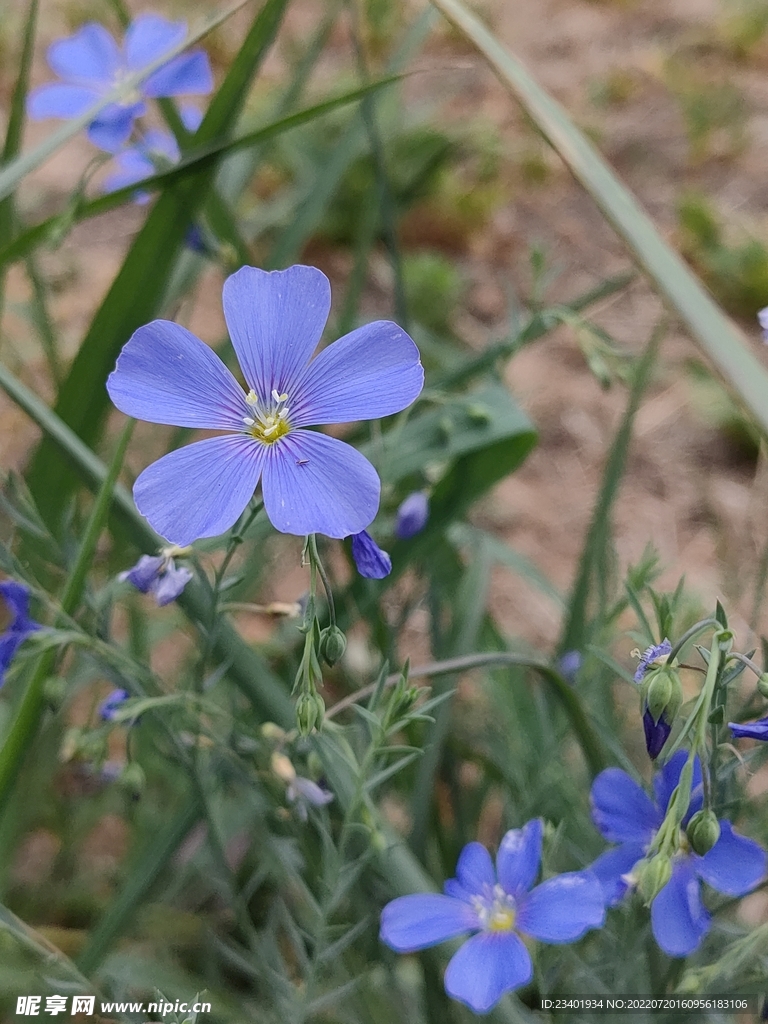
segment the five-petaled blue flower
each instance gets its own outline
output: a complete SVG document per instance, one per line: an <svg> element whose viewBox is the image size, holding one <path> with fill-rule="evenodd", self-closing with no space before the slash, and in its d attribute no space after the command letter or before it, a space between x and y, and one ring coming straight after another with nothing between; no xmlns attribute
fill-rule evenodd
<svg viewBox="0 0 768 1024"><path fill-rule="evenodd" d="M737 723L729 722L728 725L735 737L740 738L747 738L764 741L768 741L768 716L751 722Z"/></svg>
<svg viewBox="0 0 768 1024"><path fill-rule="evenodd" d="M429 517L429 505L427 496L422 490L410 494L400 505L397 510L394 532L397 538L403 540L410 539L424 529Z"/></svg>
<svg viewBox="0 0 768 1024"><path fill-rule="evenodd" d="M170 133L157 129L149 129L136 144L123 150L116 155L117 170L112 172L104 181L104 191L108 193L140 182L154 175L170 168L179 162L181 155L177 141ZM188 131L193 132L198 128L203 115L196 107L185 104L180 109L180 117ZM136 202L141 204L149 201L149 194L143 190L137 190L134 196Z"/></svg>
<svg viewBox="0 0 768 1024"><path fill-rule="evenodd" d="M118 579L129 582L142 593L151 593L160 607L164 606L177 599L193 576L192 572L186 568L176 568L173 555L184 552L174 548L163 549L159 556L143 555L133 568L119 574Z"/></svg>
<svg viewBox="0 0 768 1024"><path fill-rule="evenodd" d="M381 579L390 574L392 568L392 564L389 554L379 547L367 531L364 530L352 537L351 546L352 554L358 571L361 576L372 579Z"/></svg>
<svg viewBox="0 0 768 1024"><path fill-rule="evenodd" d="M13 580L5 580L0 583L0 596L4 601L11 615L10 621L0 637L0 687L4 680L4 676L18 648L25 639L42 626L29 618L29 590L25 585Z"/></svg>
<svg viewBox="0 0 768 1024"><path fill-rule="evenodd" d="M568 873L551 878L532 889L539 870L543 830L542 820L536 818L519 830L510 830L503 838L498 851L495 870L489 852L476 841L463 848L456 868L456 878L445 882L444 895L431 893L402 896L390 902L382 911L381 939L393 949L403 953L421 950L471 931L475 933L452 957L445 974L446 992L480 1014L489 1012L505 993L528 983L533 975L532 960L518 932L547 943L571 943L604 923L605 909L600 882L589 872Z"/></svg>
<svg viewBox="0 0 768 1024"><path fill-rule="evenodd" d="M766 875L766 853L759 844L735 833L727 820L720 820L720 837L710 851L701 857L691 850L684 831L689 819L702 807L701 768L697 757L694 766L691 801L680 830L678 849L672 859L672 876L651 903L652 932L658 944L669 956L684 957L694 952L710 928L710 915L701 900L700 879L725 895L739 897L754 889ZM617 904L629 888L627 878L635 864L643 858L661 824L687 758L687 751L677 751L654 779L655 803L629 775L617 768L608 768L598 775L591 790L592 813L595 824L605 838L621 845L603 854L590 866L603 885L608 905Z"/></svg>
<svg viewBox="0 0 768 1024"><path fill-rule="evenodd" d="M640 683L649 669L666 661L667 656L671 653L672 646L669 640L665 638L660 644L652 644L642 654L637 668L634 674L634 683Z"/></svg>
<svg viewBox="0 0 768 1024"><path fill-rule="evenodd" d="M47 60L51 69L62 81L41 86L29 93L28 112L33 119L78 117L86 112L130 76L148 67L184 40L187 30L185 22L172 22L155 14L141 14L127 27L122 49L104 27L94 22L87 23L71 36L52 43L47 52ZM128 140L135 119L145 113L145 99L209 93L214 86L208 57L203 50L197 49L174 57L149 75L132 94L104 108L88 128L88 136L95 145L113 153Z"/></svg>
<svg viewBox="0 0 768 1024"><path fill-rule="evenodd" d="M338 539L361 532L373 521L379 506L380 480L367 459L347 443L306 427L386 416L404 409L421 393L424 375L416 345L398 325L383 320L358 328L311 358L330 312L330 284L317 268L296 265L284 271L268 272L245 266L227 279L223 292L224 316L249 391L243 388L212 350L183 327L161 319L139 329L125 345L107 385L113 403L126 414L155 423L225 431L226 435L208 438L169 453L143 471L134 485L135 504L159 534L180 546L223 533L234 524L250 500L260 480L266 513L277 530L299 536L318 532Z"/></svg>

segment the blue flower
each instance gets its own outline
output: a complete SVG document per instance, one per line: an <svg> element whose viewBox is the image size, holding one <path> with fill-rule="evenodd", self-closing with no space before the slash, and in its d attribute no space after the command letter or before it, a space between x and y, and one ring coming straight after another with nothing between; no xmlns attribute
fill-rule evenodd
<svg viewBox="0 0 768 1024"><path fill-rule="evenodd" d="M671 732L672 725L664 711L655 722L650 709L646 706L643 711L643 724L647 753L652 760L656 760L661 752Z"/></svg>
<svg viewBox="0 0 768 1024"><path fill-rule="evenodd" d="M443 895L433 893L408 895L393 900L382 910L381 939L398 953L415 952L469 932L476 933L453 955L445 974L446 992L480 1014L488 1013L504 994L530 982L533 972L531 958L518 932L546 943L570 943L582 937L590 929L603 926L605 913L604 900L599 882L589 872L569 873L554 877L532 888L539 870L543 829L542 821L536 818L521 829L509 831L502 839L494 868L489 852L476 841L463 848L456 869L457 877L446 882Z"/></svg>
<svg viewBox="0 0 768 1024"><path fill-rule="evenodd" d="M768 741L768 716L767 716L752 722L738 723L728 723L729 728L731 729L734 736L738 738L747 738L764 741Z"/></svg>
<svg viewBox="0 0 768 1024"><path fill-rule="evenodd" d="M577 675L582 665L583 659L581 653L575 650L571 650L563 654L558 661L558 667L560 672L567 682L571 684L575 683Z"/></svg>
<svg viewBox="0 0 768 1024"><path fill-rule="evenodd" d="M768 344L768 306L758 312L757 317L763 332L763 340Z"/></svg>
<svg viewBox="0 0 768 1024"><path fill-rule="evenodd" d="M742 896L756 887L766 874L766 853L759 844L735 833L727 820L720 820L720 837L710 851L701 857L692 851L683 831L691 818L702 807L701 768L697 757L694 766L691 801L680 830L679 847L672 860L672 876L651 903L651 925L656 942L668 956L683 957L695 952L710 926L710 915L701 901L700 880L728 896ZM673 755L654 780L655 802L623 770L609 767L597 776L591 790L592 815L597 828L607 840L621 844L601 855L591 867L603 885L606 902L612 906L621 900L630 885L627 879L635 865L644 857L664 819L668 805L688 755L682 750Z"/></svg>
<svg viewBox="0 0 768 1024"><path fill-rule="evenodd" d="M398 539L403 540L409 539L423 530L428 520L429 514L429 505L427 495L423 492L413 492L400 505L396 512L395 534Z"/></svg>
<svg viewBox="0 0 768 1024"><path fill-rule="evenodd" d="M159 606L164 606L176 600L193 576L192 572L185 568L176 568L173 555L180 553L176 548L164 549L160 556L143 555L132 569L119 574L118 579L130 583L143 593L151 593Z"/></svg>
<svg viewBox="0 0 768 1024"><path fill-rule="evenodd" d="M352 536L351 548L353 557L359 574L364 577L374 579L380 579L385 577L391 572L392 566L390 556L379 547L367 531L364 530Z"/></svg>
<svg viewBox="0 0 768 1024"><path fill-rule="evenodd" d="M29 590L25 585L13 580L5 580L0 583L0 594L11 614L11 619L5 630L0 637L0 686L18 648L26 638L42 627L29 618Z"/></svg>
<svg viewBox="0 0 768 1024"><path fill-rule="evenodd" d="M672 646L669 640L665 638L659 645L651 644L642 655L634 676L634 682L640 683L649 669L666 661L666 657L671 653Z"/></svg>
<svg viewBox="0 0 768 1024"><path fill-rule="evenodd" d="M102 720L107 721L113 721L117 710L129 699L129 693L124 689L116 688L99 704L99 714Z"/></svg>
<svg viewBox="0 0 768 1024"><path fill-rule="evenodd" d="M179 162L181 155L176 139L170 133L156 129L149 129L136 144L123 150L116 155L115 159L118 169L109 175L104 181L104 191L108 193L140 182L145 179L170 168ZM180 109L181 120L188 131L193 132L198 128L203 115L196 107L184 104ZM134 196L136 202L142 204L149 200L149 193L138 189Z"/></svg>
<svg viewBox="0 0 768 1024"><path fill-rule="evenodd" d="M244 266L224 282L223 308L231 339L246 381L247 394L214 352L182 326L159 320L139 329L125 345L107 385L112 401L126 414L152 422L227 432L171 452L143 471L134 485L135 504L159 534L180 545L223 533L234 524L250 500L260 480L266 513L277 531L301 536L315 532L338 538L361 532L374 519L379 506L380 480L372 465L352 446L307 426L387 416L403 409L417 398L424 383L418 350L408 335L393 322L380 321L358 328L308 361L320 338L330 310L330 285L323 272L311 267L294 266L286 270L268 272Z"/></svg>
<svg viewBox="0 0 768 1024"><path fill-rule="evenodd" d="M289 802L294 803L297 816L303 822L308 821L308 806L322 807L334 800L333 794L310 779L295 775L287 787L286 796Z"/></svg>
<svg viewBox="0 0 768 1024"><path fill-rule="evenodd" d="M47 60L50 68L62 80L33 89L28 98L28 113L33 119L56 118L68 119L81 116L128 77L146 68L183 41L187 33L185 22L172 22L155 14L141 14L127 27L122 49L104 27L94 22L87 23L72 36L54 42L48 49ZM95 145L113 153L128 140L135 119L146 112L145 99L176 96L183 94L208 94L214 86L207 54L199 49L176 56L148 76L131 96L102 110L88 128L88 136Z"/></svg>

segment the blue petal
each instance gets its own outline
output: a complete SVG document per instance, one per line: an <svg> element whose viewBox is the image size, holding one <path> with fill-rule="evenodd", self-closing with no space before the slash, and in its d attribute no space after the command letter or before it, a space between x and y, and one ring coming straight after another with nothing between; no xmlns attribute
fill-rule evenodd
<svg viewBox="0 0 768 1024"><path fill-rule="evenodd" d="M152 585L157 579L166 561L163 556L142 555L134 567L127 571L119 574L119 579L127 581L142 593L147 593Z"/></svg>
<svg viewBox="0 0 768 1024"><path fill-rule="evenodd" d="M448 995L470 1007L475 1013L484 1014L490 1011L504 994L528 983L534 973L529 953L520 939L514 932L480 933L469 939L454 955L450 961L445 974L445 987Z"/></svg>
<svg viewBox="0 0 768 1024"><path fill-rule="evenodd" d="M267 515L275 528L282 532L302 536L312 533L319 533L339 539L360 532L372 522L378 510L381 481L369 461L353 447L337 439L316 432L297 430L289 433L267 448L262 486Z"/></svg>
<svg viewBox="0 0 768 1024"><path fill-rule="evenodd" d="M127 415L150 422L181 426L244 431L244 418L250 414L242 388L213 350L180 325L165 320L157 320L138 329L121 350L115 369L107 380L107 390L114 404Z"/></svg>
<svg viewBox="0 0 768 1024"><path fill-rule="evenodd" d="M203 440L169 453L143 471L136 481L133 492L137 507L159 534L175 544L185 546L201 538L220 535L235 523L253 495L264 464L264 446L243 435L229 435Z"/></svg>
<svg viewBox="0 0 768 1024"><path fill-rule="evenodd" d="M690 857L682 857L674 860L672 875L669 881L654 899L651 908L652 930L657 943L664 952L673 957L684 957L694 952L709 929L710 916L701 902L700 884Z"/></svg>
<svg viewBox="0 0 768 1024"><path fill-rule="evenodd" d="M599 774L593 784L590 796L593 821L603 836L610 841L620 843L628 842L647 843L661 823L662 816L642 788L623 771L617 768L608 768Z"/></svg>
<svg viewBox="0 0 768 1024"><path fill-rule="evenodd" d="M152 591L158 606L162 607L176 600L193 577L192 572L186 568L176 568L171 565L161 577L155 581Z"/></svg>
<svg viewBox="0 0 768 1024"><path fill-rule="evenodd" d="M730 823L726 820L720 820L721 834L715 845L704 857L692 859L698 875L714 889L729 896L741 896L751 891L766 877L766 851L756 842L734 832Z"/></svg>
<svg viewBox="0 0 768 1024"><path fill-rule="evenodd" d="M472 842L464 846L460 854L456 869L456 878L460 886L468 892L475 894L481 894L485 886L494 886L496 882L496 875L491 857L487 849L478 842Z"/></svg>
<svg viewBox="0 0 768 1024"><path fill-rule="evenodd" d="M622 876L627 875L638 861L643 858L645 851L645 846L635 843L626 843L620 846L610 849L601 855L589 866L589 870L596 876L601 884L605 901L610 907L621 901L627 891L628 887Z"/></svg>
<svg viewBox="0 0 768 1024"><path fill-rule="evenodd" d="M476 931L480 926L476 914L472 908L465 903L448 896L432 893L409 895L397 898L386 905L382 911L380 936L383 942L398 952L411 952L427 948L470 931Z"/></svg>
<svg viewBox="0 0 768 1024"><path fill-rule="evenodd" d="M154 174L154 166L150 160L136 149L129 149L115 157L119 169L108 176L105 180L103 186L104 191L109 193L137 183Z"/></svg>
<svg viewBox="0 0 768 1024"><path fill-rule="evenodd" d="M497 855L497 870L499 882L505 891L513 895L521 891L529 890L537 877L541 856L543 824L541 819L534 819L526 824L522 829L508 831L502 839Z"/></svg>
<svg viewBox="0 0 768 1024"><path fill-rule="evenodd" d="M427 496L422 490L411 494L401 503L397 510L395 527L394 531L397 538L403 540L409 539L423 530L428 520L429 514L429 505Z"/></svg>
<svg viewBox="0 0 768 1024"><path fill-rule="evenodd" d="M87 135L92 144L110 153L115 153L128 141L133 127L134 119L144 114L144 105L140 103L126 106L115 104L111 104L104 108L90 124L87 131Z"/></svg>
<svg viewBox="0 0 768 1024"><path fill-rule="evenodd" d="M477 894L467 890L454 878L445 881L443 887L444 894L471 903Z"/></svg>
<svg viewBox="0 0 768 1024"><path fill-rule="evenodd" d="M768 716L752 722L736 723L727 723L735 738L749 738L764 741L768 740Z"/></svg>
<svg viewBox="0 0 768 1024"><path fill-rule="evenodd" d="M654 721L650 708L646 708L643 714L643 723L647 753L652 760L657 760L671 732L671 724L667 719L663 711L658 720Z"/></svg>
<svg viewBox="0 0 768 1024"><path fill-rule="evenodd" d="M115 78L121 63L119 49L112 35L100 24L92 22L85 25L70 37L56 41L49 46L47 53L47 61L52 70L63 79L79 84L90 83L102 86L110 86Z"/></svg>
<svg viewBox="0 0 768 1024"><path fill-rule="evenodd" d="M552 943L563 943L575 941L590 929L603 926L605 916L605 900L599 879L588 871L562 874L546 881L535 888L521 900L515 924L519 930L541 941Z"/></svg>
<svg viewBox="0 0 768 1024"><path fill-rule="evenodd" d="M30 622L29 617L30 592L28 586L11 579L0 581L0 595L10 611L12 616L9 628L13 630L24 629L31 625L37 625Z"/></svg>
<svg viewBox="0 0 768 1024"><path fill-rule="evenodd" d="M203 114L194 104L185 103L180 105L179 111L181 120L188 132L192 133L196 132L202 122Z"/></svg>
<svg viewBox="0 0 768 1024"><path fill-rule="evenodd" d="M400 411L412 403L422 390L424 375L417 348L409 336L396 324L386 321L378 321L359 328L326 348L311 362L295 385L296 397L291 396L292 421L298 426L348 422L386 416Z"/></svg>
<svg viewBox="0 0 768 1024"><path fill-rule="evenodd" d="M167 132L155 129L149 129L145 134L141 144L141 149L149 159L153 156L162 158L170 164L178 163L181 155L178 144L174 136Z"/></svg>
<svg viewBox="0 0 768 1024"><path fill-rule="evenodd" d="M142 94L151 98L169 97L184 94L206 95L213 90L213 76L207 55L200 49L191 52L177 56L148 77L142 85Z"/></svg>
<svg viewBox="0 0 768 1024"><path fill-rule="evenodd" d="M262 400L269 398L273 389L290 395L287 404L291 410L295 393L295 382L319 341L330 310L330 284L324 274L316 268L298 265L283 271L266 272L252 267L243 267L225 281L223 292L223 309L231 340L247 383Z"/></svg>
<svg viewBox="0 0 768 1024"><path fill-rule="evenodd" d="M0 687L4 680L4 676L12 661L18 648L26 638L27 634L23 632L9 631L0 638Z"/></svg>
<svg viewBox="0 0 768 1024"><path fill-rule="evenodd" d="M364 530L352 536L351 546L352 554L358 572L362 577L372 579L382 579L391 573L392 563L388 554L379 547L367 531Z"/></svg>
<svg viewBox="0 0 768 1024"><path fill-rule="evenodd" d="M679 781L682 770L688 758L688 753L684 750L679 750L666 762L654 780L654 789L657 805L663 813L666 813L670 798ZM691 802L684 822L702 806L702 780L700 759L695 757L692 778L692 791Z"/></svg>
<svg viewBox="0 0 768 1024"><path fill-rule="evenodd" d="M115 689L101 702L98 709L100 718L105 721L112 721L118 708L129 698L128 690L122 689Z"/></svg>
<svg viewBox="0 0 768 1024"><path fill-rule="evenodd" d="M137 71L150 65L183 41L187 33L186 22L172 22L161 16L145 13L136 17L126 31L124 42L125 63L130 70Z"/></svg>
<svg viewBox="0 0 768 1024"><path fill-rule="evenodd" d="M70 119L84 114L100 100L100 94L94 89L75 85L54 83L36 88L29 93L27 104L27 113L32 120L39 120L49 118Z"/></svg>

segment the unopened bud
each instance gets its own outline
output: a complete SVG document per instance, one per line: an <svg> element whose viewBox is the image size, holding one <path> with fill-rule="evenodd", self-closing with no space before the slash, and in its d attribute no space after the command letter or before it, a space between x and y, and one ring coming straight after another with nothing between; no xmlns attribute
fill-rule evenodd
<svg viewBox="0 0 768 1024"><path fill-rule="evenodd" d="M290 783L296 778L296 772L294 766L287 756L276 751L272 755L270 765L272 772L280 778L283 782Z"/></svg>
<svg viewBox="0 0 768 1024"><path fill-rule="evenodd" d="M297 725L301 736L308 736L315 728L319 729L323 721L325 706L321 697L315 692L304 692L299 696L296 707Z"/></svg>
<svg viewBox="0 0 768 1024"><path fill-rule="evenodd" d="M666 722L671 725L678 712L683 701L682 687L678 672L674 669L664 666L648 674L643 687L643 698L644 710L649 710L654 723L658 723L663 715Z"/></svg>
<svg viewBox="0 0 768 1024"><path fill-rule="evenodd" d="M331 668L339 661L346 651L347 643L346 637L344 633L339 627L334 624L323 629L320 635L320 652L322 657Z"/></svg>
<svg viewBox="0 0 768 1024"><path fill-rule="evenodd" d="M126 791L133 800L138 800L143 792L146 780L144 771L137 762L131 762L125 766L119 778L119 783Z"/></svg>
<svg viewBox="0 0 768 1024"><path fill-rule="evenodd" d="M672 866L670 858L662 853L653 857L650 861L646 861L639 869L638 874L637 888L646 906L650 904L669 881L672 873Z"/></svg>
<svg viewBox="0 0 768 1024"><path fill-rule="evenodd" d="M694 852L702 856L710 851L719 840L721 829L715 813L710 809L703 809L693 815L686 829L686 835Z"/></svg>
<svg viewBox="0 0 768 1024"><path fill-rule="evenodd" d="M728 653L731 651L735 637L733 631L729 629L721 629L717 634L717 639L719 648L722 653Z"/></svg>

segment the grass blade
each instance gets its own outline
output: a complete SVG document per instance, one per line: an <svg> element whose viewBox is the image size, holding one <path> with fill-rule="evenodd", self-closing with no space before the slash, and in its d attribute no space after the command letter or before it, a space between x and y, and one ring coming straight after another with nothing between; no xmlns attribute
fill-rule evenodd
<svg viewBox="0 0 768 1024"><path fill-rule="evenodd" d="M578 180L590 194L604 215L627 244L634 258L685 324L694 339L711 360L730 389L749 411L764 433L768 433L768 374L749 349L745 337L714 301L682 259L662 238L651 220L628 189L617 178L597 150L574 124L562 107L539 86L522 65L459 0L430 0L452 24L480 51L502 82L514 95Z"/></svg>

